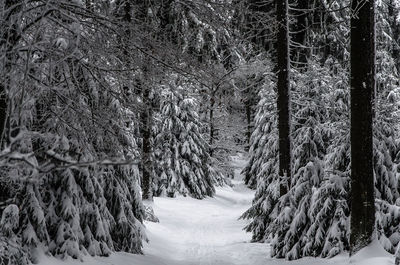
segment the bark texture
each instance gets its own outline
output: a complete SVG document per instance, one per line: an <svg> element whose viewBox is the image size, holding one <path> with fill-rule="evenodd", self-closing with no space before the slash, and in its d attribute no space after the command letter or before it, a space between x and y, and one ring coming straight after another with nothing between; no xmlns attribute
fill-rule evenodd
<svg viewBox="0 0 400 265"><path fill-rule="evenodd" d="M291 170L291 161L290 114L290 92L289 73L290 69L288 19L288 0L276 0L277 8L278 34L277 32L277 55L278 77L278 82L277 86L278 96L277 102L278 118L279 144L279 174L281 178L280 187L280 194L281 196L287 193L290 186Z"/></svg>
<svg viewBox="0 0 400 265"><path fill-rule="evenodd" d="M146 85L143 92L144 109L141 115L142 137L142 196L143 200L153 200L152 191L152 180L153 168L152 159L151 154L152 156L151 139L151 132L153 115L152 110L152 104L150 98L150 89Z"/></svg>
<svg viewBox="0 0 400 265"><path fill-rule="evenodd" d="M372 240L374 232L375 224L374 189L373 160L373 134L372 130L374 109L373 105L375 85L375 33L374 0L357 0L352 2L351 37L351 137L351 232L350 241L351 255L369 244Z"/></svg>

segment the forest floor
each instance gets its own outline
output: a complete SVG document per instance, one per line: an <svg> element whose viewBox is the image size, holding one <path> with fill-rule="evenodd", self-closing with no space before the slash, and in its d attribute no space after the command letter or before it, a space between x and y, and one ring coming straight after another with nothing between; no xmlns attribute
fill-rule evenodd
<svg viewBox="0 0 400 265"><path fill-rule="evenodd" d="M145 243L144 255L136 255L125 253L118 253L106 258L96 257L84 257L84 264L93 265L222 265L326 265L332 264L339 265L351 264L368 265L394 264L394 258L382 250L376 244L350 260L345 254L330 259L306 258L295 261L272 259L269 254L270 248L268 244L250 243L251 235L242 230L248 221L237 220L243 212L250 207L255 192L250 190L242 183L240 173L246 162L242 155L233 157L232 165L235 171L235 178L232 182L233 187L217 187L215 198L207 198L203 200L198 200L187 197L169 198L155 198L153 207L156 215L161 219L159 223L145 222L149 243ZM79 261L70 259L62 262L53 258L42 256L40 265L74 265L83 264Z"/></svg>

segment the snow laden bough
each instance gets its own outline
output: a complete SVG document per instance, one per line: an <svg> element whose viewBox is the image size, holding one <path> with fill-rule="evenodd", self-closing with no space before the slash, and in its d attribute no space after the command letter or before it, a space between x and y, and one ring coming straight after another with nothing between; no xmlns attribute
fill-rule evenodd
<svg viewBox="0 0 400 265"><path fill-rule="evenodd" d="M275 174L261 174L257 176L258 186L253 205L243 216L252 219L246 230L253 232L253 240L260 242L270 240L272 244L271 254L277 258L296 259L306 256L331 257L349 249L350 222L350 146L348 116L349 100L346 78L339 75L345 73L341 68L335 75L328 69L309 69L308 75L315 76L317 72L322 74L321 83L316 85L311 82L306 86L297 83L298 87L307 87L300 101L294 94L298 107L295 103L294 151L293 155L294 171L292 186L288 194L280 198L278 194L279 184ZM376 223L377 238L384 249L394 254L399 244L399 201L398 180L396 174L398 155L398 145L394 139L398 132L392 124L398 120L396 109L398 100L393 100L398 94L396 87L387 87L383 90L378 90L376 116L374 128L374 159ZM270 147L266 155L256 159L264 159L266 165L270 162L276 161L278 155ZM319 100L313 100L315 96L304 98L317 87L320 94ZM389 77L379 76L378 83L393 84ZM277 134L271 132L266 135L266 139L277 139ZM332 110L326 114L325 108Z"/></svg>
<svg viewBox="0 0 400 265"><path fill-rule="evenodd" d="M274 101L276 98L271 85L260 92L261 99L257 106L257 111L255 119L255 128L251 137L250 158L248 163L242 172L244 176L245 184L252 188L257 188L253 202L251 207L240 218L251 219L250 223L245 228L247 232L253 232L252 241L257 242L262 242L267 241L270 233L269 229L269 225L276 217L276 207L279 197L278 159L278 137L276 113L276 105Z"/></svg>
<svg viewBox="0 0 400 265"><path fill-rule="evenodd" d="M142 242L145 238L141 217L143 212L136 182L130 176L130 169L114 168L109 168L98 171L70 169L49 174L41 179L40 183L34 182L27 184L16 197L16 202L19 206L12 204L4 209L0 226L0 264L26 264L30 261L37 262L36 251L42 251L62 259L69 257L81 259L83 255L100 256L108 256L113 251L123 251L133 253L141 253Z"/></svg>
<svg viewBox="0 0 400 265"><path fill-rule="evenodd" d="M29 262L28 258L25 252L20 248L21 244L21 238L16 235L15 232L17 230L19 221L19 210L17 206L13 204L6 206L3 212L0 223L0 264L28 264Z"/></svg>
<svg viewBox="0 0 400 265"><path fill-rule="evenodd" d="M13 231L12 239L16 242L13 246L25 257L19 264L25 264L25 260L36 262L36 249L62 259L69 257L80 258L85 254L107 256L113 251L123 251L141 254L142 242L145 238L143 224L143 208L141 200L138 169L136 165L115 164L103 165L99 163L107 158L117 161L127 161L135 156L134 135L124 121L128 114L112 96L112 91L98 91L94 82L78 65L67 62L54 68L55 72L73 72L81 77L80 83L65 84L60 82L57 92L60 97L74 99L65 104L61 101L57 101L52 90L35 87L26 92L36 95L36 99L26 103L22 112L29 126L21 130L17 138L12 140L10 145L22 158L12 157L4 160L0 166L0 183L7 185L2 188L2 196L19 207L19 225ZM91 118L96 113L100 115L113 131L94 126ZM11 249L0 253L1 258L17 253ZM83 100L81 88L91 88L84 91L90 100ZM2 232L1 237L6 246L10 239ZM80 115L70 111L70 102ZM29 167L23 162L23 158L29 158Z"/></svg>
<svg viewBox="0 0 400 265"><path fill-rule="evenodd" d="M186 195L199 199L213 195L215 191L214 186L219 183L222 177L212 166L209 152L209 148L200 131L201 125L199 117L195 111L197 107L195 99L183 95L184 89L180 87L175 88L165 87L162 92L161 112L160 112L157 124L155 140L155 171L158 177L155 184L154 192L156 196L164 196L175 197L177 194Z"/></svg>

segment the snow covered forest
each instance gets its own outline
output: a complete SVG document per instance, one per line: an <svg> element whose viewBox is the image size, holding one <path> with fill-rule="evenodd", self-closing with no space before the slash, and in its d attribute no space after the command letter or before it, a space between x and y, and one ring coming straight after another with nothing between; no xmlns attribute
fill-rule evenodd
<svg viewBox="0 0 400 265"><path fill-rule="evenodd" d="M400 0L0 0L0 265L55 264L211 265L396 264L400 264Z"/></svg>

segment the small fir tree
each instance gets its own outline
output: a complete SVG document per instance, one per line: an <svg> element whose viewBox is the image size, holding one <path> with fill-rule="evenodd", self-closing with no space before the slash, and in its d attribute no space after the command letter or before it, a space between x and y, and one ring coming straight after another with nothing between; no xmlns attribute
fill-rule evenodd
<svg viewBox="0 0 400 265"><path fill-rule="evenodd" d="M213 168L210 162L209 148L202 136L200 132L201 125L196 111L196 102L194 98L183 95L184 91L183 87L165 87L162 91L162 97L160 115L160 120L158 126L158 133L155 137L155 146L156 168L155 170L159 177L159 181L155 191L155 195L161 195L174 197L178 194L187 195L200 199L214 194L214 185L219 177L217 172Z"/></svg>

